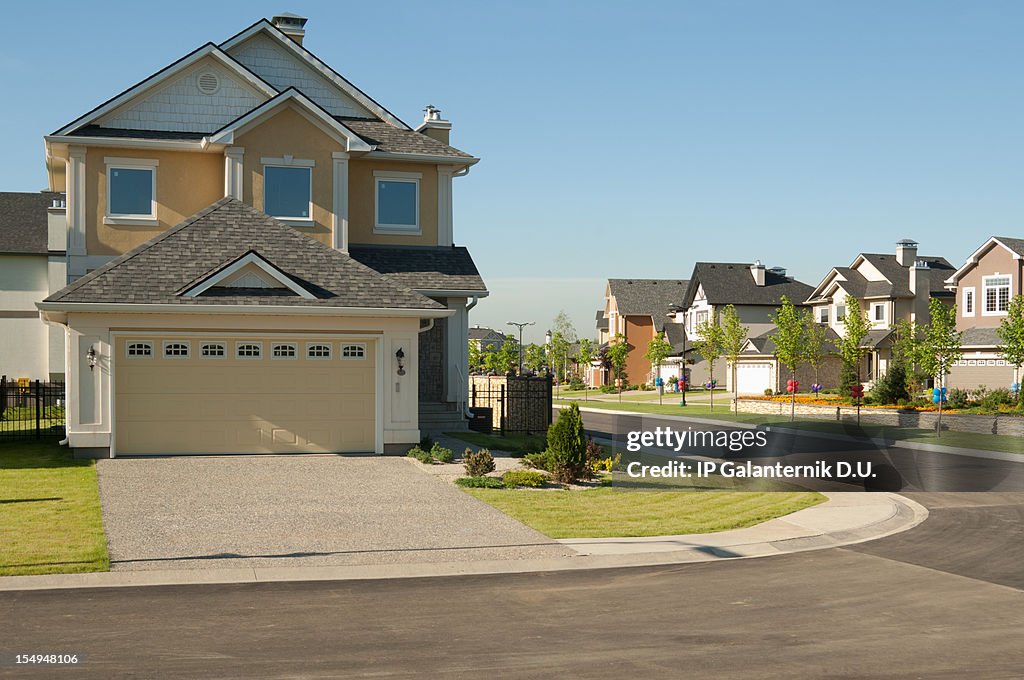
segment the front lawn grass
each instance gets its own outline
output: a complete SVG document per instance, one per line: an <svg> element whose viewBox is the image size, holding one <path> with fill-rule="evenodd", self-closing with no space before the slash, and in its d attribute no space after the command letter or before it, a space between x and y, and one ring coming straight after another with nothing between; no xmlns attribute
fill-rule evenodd
<svg viewBox="0 0 1024 680"><path fill-rule="evenodd" d="M597 489L540 491L531 490L463 489L468 493L552 538L585 538L634 537L707 533L747 527L815 505L826 500L823 495L813 492L667 491L663 492L623 491L602 487Z"/></svg>
<svg viewBox="0 0 1024 680"><path fill-rule="evenodd" d="M51 440L0 443L0 523L3 539L0 543L0 576L15 575L104 571L109 569L109 559L102 521L94 460L73 460L70 451Z"/></svg>
<svg viewBox="0 0 1024 680"><path fill-rule="evenodd" d="M448 432L444 435L481 447L497 451L506 451L520 457L529 453L545 450L545 437L541 435L532 435L512 433L502 434L487 434L476 432Z"/></svg>

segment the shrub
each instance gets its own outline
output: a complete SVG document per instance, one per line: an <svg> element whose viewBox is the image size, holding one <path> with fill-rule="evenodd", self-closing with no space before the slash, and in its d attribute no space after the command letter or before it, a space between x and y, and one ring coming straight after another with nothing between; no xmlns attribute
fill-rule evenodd
<svg viewBox="0 0 1024 680"><path fill-rule="evenodd" d="M455 480L456 485L466 488L505 488L505 483L500 479L495 477L481 476L473 477L462 477Z"/></svg>
<svg viewBox="0 0 1024 680"><path fill-rule="evenodd" d="M454 462L454 454L452 450L435 443L434 444L430 451L430 454L434 460L440 463L450 463Z"/></svg>
<svg viewBox="0 0 1024 680"><path fill-rule="evenodd" d="M585 389L585 383L580 379L574 376L569 384L570 389L576 391Z"/></svg>
<svg viewBox="0 0 1024 680"><path fill-rule="evenodd" d="M511 470L506 472L502 476L502 481L505 487L510 488L520 487L541 488L548 480L548 476L544 473L533 470Z"/></svg>
<svg viewBox="0 0 1024 680"><path fill-rule="evenodd" d="M471 477L480 477L495 470L495 465L494 458L487 448L474 452L468 447L463 455L463 460L467 475Z"/></svg>
<svg viewBox="0 0 1024 680"><path fill-rule="evenodd" d="M407 452L407 456L414 458L420 462L426 464L433 464L433 457L429 451L425 451L419 446L414 446Z"/></svg>
<svg viewBox="0 0 1024 680"><path fill-rule="evenodd" d="M600 392L604 394L614 394L619 390L613 385L604 385L600 387Z"/></svg>
<svg viewBox="0 0 1024 680"><path fill-rule="evenodd" d="M598 472L602 471L607 472L612 472L617 469L621 468L621 454L617 454L614 458L608 457L598 460L593 469Z"/></svg>
<svg viewBox="0 0 1024 680"><path fill-rule="evenodd" d="M428 435L424 435L421 439L419 444L419 448L425 451L429 451L433 448L434 444L434 440Z"/></svg>
<svg viewBox="0 0 1024 680"><path fill-rule="evenodd" d="M585 446L585 452L586 470L588 477L598 470L598 465L604 455L604 450L602 446L594 441L592 438L588 437Z"/></svg>
<svg viewBox="0 0 1024 680"><path fill-rule="evenodd" d="M527 467L551 472L554 467L554 459L549 450L543 450L545 451L526 454L522 459L522 463Z"/></svg>
<svg viewBox="0 0 1024 680"><path fill-rule="evenodd" d="M1006 388L997 388L990 391L986 390L985 394L979 399L978 405L985 410L998 411L1000 406L1010 406L1015 405L1017 400L1011 391Z"/></svg>
<svg viewBox="0 0 1024 680"><path fill-rule="evenodd" d="M553 460L553 467L551 471L556 481L563 483L570 483L584 476L587 470L586 445L581 415L577 404L573 403L567 408L562 409L556 422L549 427L547 436L548 448Z"/></svg>
<svg viewBox="0 0 1024 680"><path fill-rule="evenodd" d="M907 386L908 377L905 367L900 363L896 362L891 364L885 374L876 381L871 390L871 394L876 402L883 404L895 404L902 400L909 400L910 396Z"/></svg>
<svg viewBox="0 0 1024 680"><path fill-rule="evenodd" d="M774 392L772 388L766 388L764 391L764 396L766 396L770 397L774 395Z"/></svg>
<svg viewBox="0 0 1024 680"><path fill-rule="evenodd" d="M969 395L966 390L959 388L953 388L948 393L946 407L954 409L963 409L968 407L969 399Z"/></svg>

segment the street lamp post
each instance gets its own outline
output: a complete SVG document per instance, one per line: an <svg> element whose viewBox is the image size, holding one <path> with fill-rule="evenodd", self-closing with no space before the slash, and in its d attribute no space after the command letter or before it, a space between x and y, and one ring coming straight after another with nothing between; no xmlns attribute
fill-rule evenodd
<svg viewBox="0 0 1024 680"><path fill-rule="evenodd" d="M523 353L522 334L524 326L530 326L535 325L535 322L512 322L510 321L506 324L518 327L519 331L519 364L518 371L520 375L522 374L523 364Z"/></svg>

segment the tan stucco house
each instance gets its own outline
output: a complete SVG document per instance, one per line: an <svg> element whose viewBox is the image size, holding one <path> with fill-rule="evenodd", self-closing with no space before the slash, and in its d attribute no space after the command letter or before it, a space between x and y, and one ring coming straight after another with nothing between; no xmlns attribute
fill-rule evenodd
<svg viewBox="0 0 1024 680"><path fill-rule="evenodd" d="M62 328L67 337L68 441L78 455L403 451L426 431L464 426L467 377L468 312L487 291L466 249L453 243L452 183L479 160L449 145L450 124L429 106L423 123L413 129L306 49L304 17L282 15L256 23L219 44L208 43L45 137L49 190L66 194L67 285L37 305L44 322Z"/></svg>

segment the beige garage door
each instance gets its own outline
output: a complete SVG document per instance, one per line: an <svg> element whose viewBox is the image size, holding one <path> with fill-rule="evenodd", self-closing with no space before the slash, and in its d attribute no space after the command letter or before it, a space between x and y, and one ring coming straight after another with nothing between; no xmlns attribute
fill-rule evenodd
<svg viewBox="0 0 1024 680"><path fill-rule="evenodd" d="M375 440L375 361L373 340L338 337L277 337L243 336L134 337L125 335L115 341L115 454L350 452L373 452Z"/></svg>

